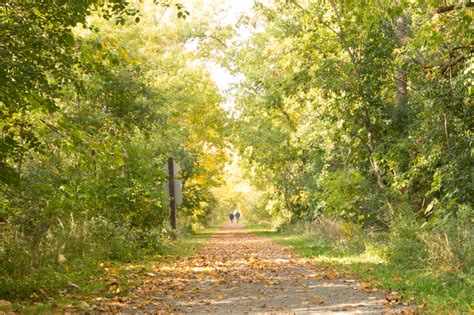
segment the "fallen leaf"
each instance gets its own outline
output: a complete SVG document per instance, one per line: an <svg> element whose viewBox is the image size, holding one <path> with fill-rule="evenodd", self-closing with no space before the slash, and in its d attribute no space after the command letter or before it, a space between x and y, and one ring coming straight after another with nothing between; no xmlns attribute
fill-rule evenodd
<svg viewBox="0 0 474 315"><path fill-rule="evenodd" d="M427 302L423 302L423 303L417 306L417 308L421 308L420 309L428 307L427 306Z"/></svg>
<svg viewBox="0 0 474 315"><path fill-rule="evenodd" d="M81 290L82 288L78 285L72 282L68 282L68 286L72 287L76 289Z"/></svg>
<svg viewBox="0 0 474 315"><path fill-rule="evenodd" d="M399 294L388 294L390 295L386 295L385 298L385 299L390 302L397 301L398 301L403 297Z"/></svg>
<svg viewBox="0 0 474 315"><path fill-rule="evenodd" d="M77 303L76 306L77 307L82 310L85 311L87 311L92 310L91 306L86 302L85 301L81 301Z"/></svg>
<svg viewBox="0 0 474 315"><path fill-rule="evenodd" d="M3 311L10 310L12 306L12 303L8 301L4 300L0 300L0 309L5 310Z"/></svg>

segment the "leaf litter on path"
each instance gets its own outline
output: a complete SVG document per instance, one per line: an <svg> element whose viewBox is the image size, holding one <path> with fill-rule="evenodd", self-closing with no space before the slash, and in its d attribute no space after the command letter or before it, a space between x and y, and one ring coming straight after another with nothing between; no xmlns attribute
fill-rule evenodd
<svg viewBox="0 0 474 315"><path fill-rule="evenodd" d="M313 314L334 312L382 314L393 313L410 313L411 309L397 303L399 299L396 294L386 295L378 291L369 283L352 279L329 267L316 266L310 259L298 258L291 248L279 245L266 238L257 236L242 229L240 225L228 225L213 236L209 244L196 255L179 259L169 265L153 264L138 276L134 274L133 282L141 282L128 297L116 297L96 299L95 311L110 312L189 313L307 313Z"/></svg>

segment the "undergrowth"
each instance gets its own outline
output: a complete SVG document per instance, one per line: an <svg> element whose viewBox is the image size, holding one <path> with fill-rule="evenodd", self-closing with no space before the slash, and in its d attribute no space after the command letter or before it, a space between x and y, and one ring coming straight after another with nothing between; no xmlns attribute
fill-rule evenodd
<svg viewBox="0 0 474 315"><path fill-rule="evenodd" d="M134 288L134 284L128 283L128 274L145 272L150 264L167 264L179 257L185 257L193 254L202 246L206 244L215 229L211 228L194 230L182 227L174 237L162 240L158 246L143 248L136 248L135 252L130 251L124 252L126 259L100 259L96 256L87 257L57 264L47 265L34 273L18 278L9 278L3 277L0 291L2 298L13 302L14 310L24 313L46 313L54 309L60 309L77 303L81 297L92 296L98 297L112 294L117 295L126 295ZM111 272L118 282L112 293L110 286L110 280Z"/></svg>
<svg viewBox="0 0 474 315"><path fill-rule="evenodd" d="M474 279L472 271L472 257L470 251L472 247L472 239L464 240L464 251L459 255L463 258L462 262L453 255L449 256L450 260L443 261L437 258L442 251L439 243L434 250L432 243L422 239L429 236L411 227L392 227L392 231L373 231L358 228L336 220L326 220L322 222L309 224L298 224L287 227L283 230L279 230L257 225L248 225L248 229L260 235L270 237L279 243L293 247L300 256L313 258L317 264L334 267L341 271L349 272L362 279L382 289L400 292L403 296L403 300L419 306L419 311L434 312L467 312L472 311L474 304L472 292L474 292ZM434 230L430 237L438 237L439 230ZM453 250L444 248L444 251L454 252Z"/></svg>

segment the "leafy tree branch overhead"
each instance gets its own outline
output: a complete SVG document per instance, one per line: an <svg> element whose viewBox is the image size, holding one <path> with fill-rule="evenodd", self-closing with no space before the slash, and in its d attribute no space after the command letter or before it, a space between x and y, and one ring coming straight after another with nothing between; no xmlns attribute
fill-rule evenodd
<svg viewBox="0 0 474 315"><path fill-rule="evenodd" d="M165 1L83 0L16 0L0 2L0 234L0 312L3 301L54 301L68 290L97 286L93 279L99 266L121 265L161 256L205 225L219 224L238 208L245 222L270 225L276 231L268 234L302 253L374 280L382 287L394 290L390 302L410 303L411 298L433 313L469 311L472 307L473 237L473 160L474 5L472 0L323 1L311 0L220 1L216 0ZM166 194L168 158L173 158L182 167L177 179L183 184L183 202L177 210L177 230L170 225L170 199Z"/></svg>

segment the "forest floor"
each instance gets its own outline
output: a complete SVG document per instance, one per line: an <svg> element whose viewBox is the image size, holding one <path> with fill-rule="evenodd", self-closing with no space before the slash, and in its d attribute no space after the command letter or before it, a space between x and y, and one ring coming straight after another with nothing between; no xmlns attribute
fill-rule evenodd
<svg viewBox="0 0 474 315"><path fill-rule="evenodd" d="M268 238L256 235L244 229L238 224L226 226L214 234L209 243L200 249L198 253L188 257L180 258L167 265L159 264L152 266L138 277L133 273L131 281L140 281L140 285L126 296L102 297L93 300L94 311L114 312L213 313L315 313L325 313L329 312L374 314L387 313L411 313L410 307L399 303L397 293L380 291L368 284L328 267L317 267L312 260L299 258L291 248L277 244Z"/></svg>

